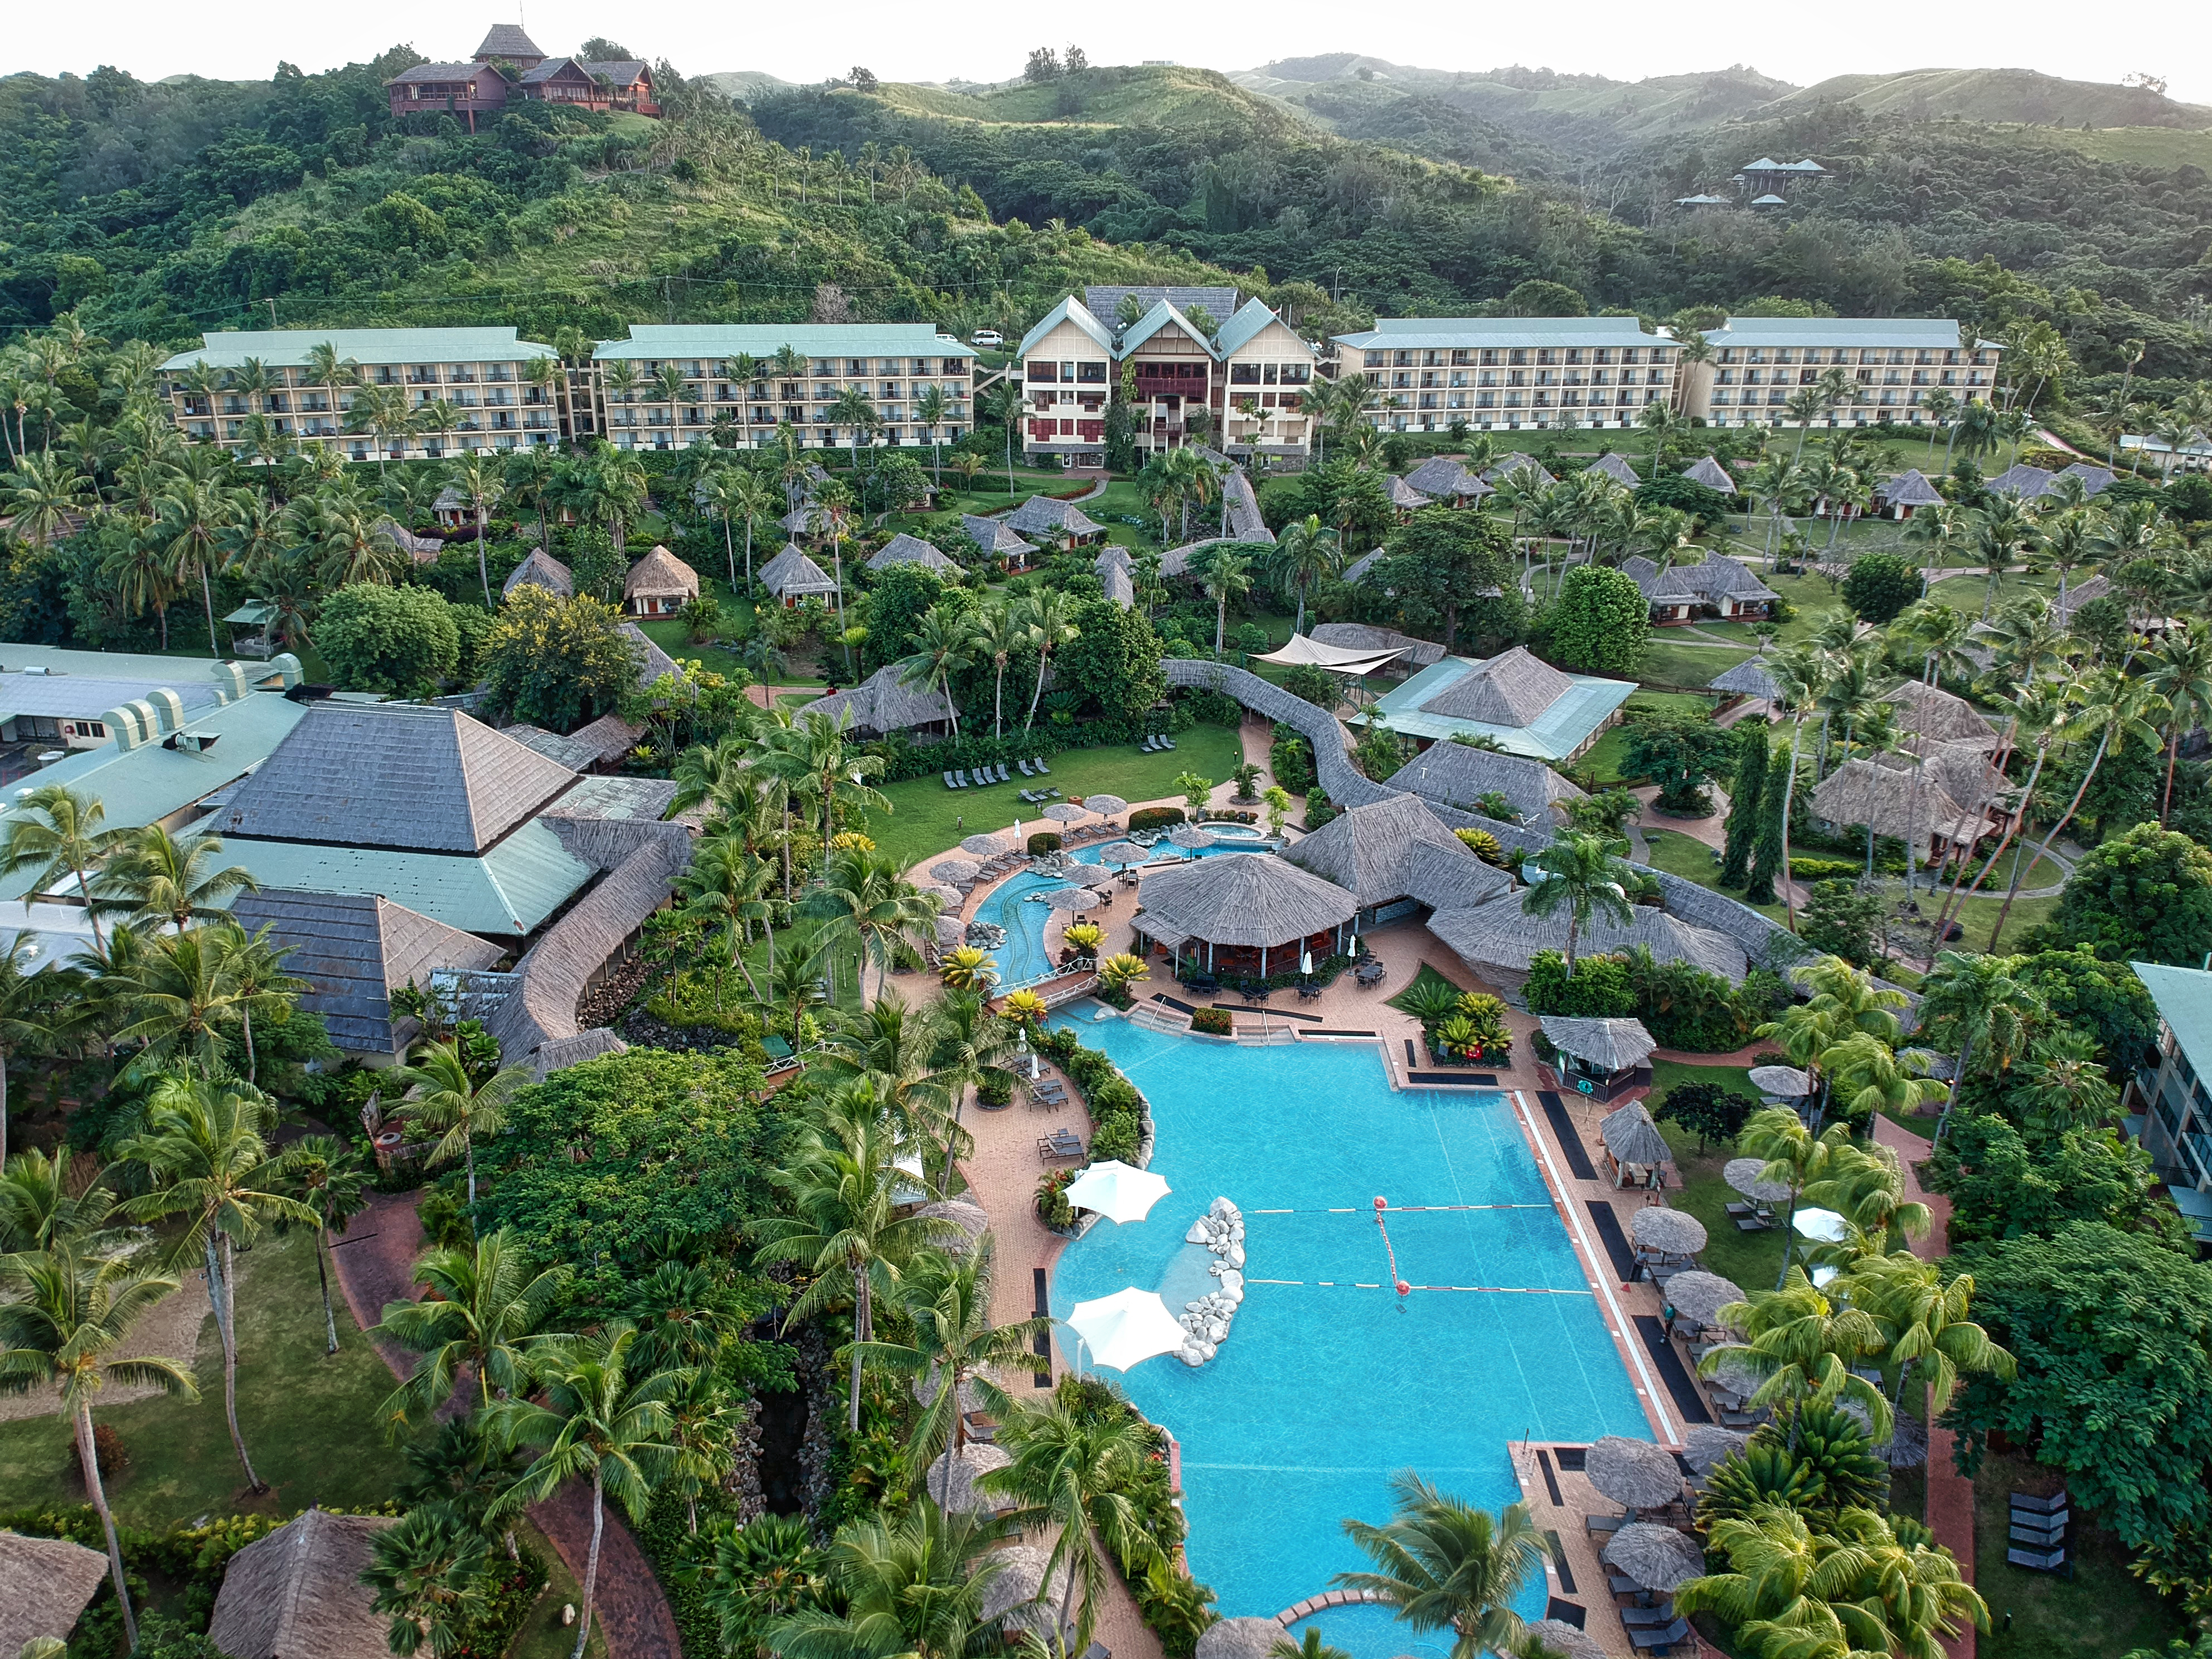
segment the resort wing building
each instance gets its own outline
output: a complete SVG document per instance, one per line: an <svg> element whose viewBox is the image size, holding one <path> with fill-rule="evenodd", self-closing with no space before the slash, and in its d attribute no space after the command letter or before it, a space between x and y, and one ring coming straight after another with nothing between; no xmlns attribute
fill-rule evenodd
<svg viewBox="0 0 2212 1659"><path fill-rule="evenodd" d="M1103 463L1107 405L1122 386L1133 398L1134 439L1140 452L1212 443L1234 459L1261 454L1301 459L1307 453L1311 423L1304 404L1318 363L1314 348L1255 298L1208 327L1185 312L1183 301L1203 312L1200 299L1234 301L1234 290L1091 289L1092 302L1109 302L1109 317L1145 307L1133 320L1117 327L1075 295L1065 299L1030 331L1018 347L1024 379L1024 453L1031 458L1054 453L1078 465ZM1194 432L1193 412L1203 412Z"/></svg>
<svg viewBox="0 0 2212 1659"><path fill-rule="evenodd" d="M1507 753L1547 762L1569 763L1582 757L1620 716L1621 708L1636 688L1633 683L1564 673L1517 647L1486 660L1448 656L1418 672L1348 723L1360 726L1376 720L1424 747L1459 736L1492 738Z"/></svg>
<svg viewBox="0 0 2212 1659"><path fill-rule="evenodd" d="M1439 431L1462 421L1476 429L1543 427L1567 419L1594 426L1631 426L1645 406L1674 401L1680 348L1670 337L1645 331L1636 317L1381 319L1371 330L1335 337L1340 374L1364 374L1373 389L1367 412L1376 429L1387 432Z"/></svg>
<svg viewBox="0 0 2212 1659"><path fill-rule="evenodd" d="M188 440L216 442L249 456L269 459L296 447L334 447L352 461L428 458L549 445L572 434L564 378L552 347L521 340L512 327L246 331L204 334L201 348L173 356L161 366L173 419ZM330 349L331 361L319 368L323 346Z"/></svg>
<svg viewBox="0 0 2212 1659"><path fill-rule="evenodd" d="M957 441L971 426L974 350L924 322L840 325L632 325L626 340L602 342L594 353L588 402L592 428L623 449L675 449L715 433L725 446L757 447L782 424L797 429L808 447L836 447L854 443L915 447ZM933 390L943 402L934 423L923 412Z"/></svg>
<svg viewBox="0 0 2212 1659"><path fill-rule="evenodd" d="M1940 389L1962 403L1990 399L2001 351L1996 343L1978 340L1971 348L1962 344L1960 325L1949 319L1814 319L1733 318L1706 335L1711 358L1688 368L1687 405L1690 413L1721 426L1781 422L1790 396L1839 373L1850 381L1850 394L1832 406L1838 424L1922 423L1925 396Z"/></svg>

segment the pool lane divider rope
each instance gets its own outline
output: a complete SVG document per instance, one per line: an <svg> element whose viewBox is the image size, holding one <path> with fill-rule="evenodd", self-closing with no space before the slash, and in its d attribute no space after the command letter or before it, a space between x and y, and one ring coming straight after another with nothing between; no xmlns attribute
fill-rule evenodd
<svg viewBox="0 0 2212 1659"><path fill-rule="evenodd" d="M1401 1213L1442 1212L1469 1211L1554 1210L1557 1206L1552 1203L1529 1203L1462 1204L1419 1206L1385 1206L1378 1200L1375 1208ZM1242 1212L1247 1215L1282 1215L1328 1213L1357 1214L1365 1212L1358 1206L1332 1206L1325 1208L1245 1208Z"/></svg>
<svg viewBox="0 0 2212 1659"><path fill-rule="evenodd" d="M1387 1231L1386 1212L1389 1207L1386 1197L1379 1195L1373 1200L1375 1218L1385 1247L1390 1270L1390 1279L1398 1295L1402 1297L1408 1294L1413 1287L1399 1274L1395 1258L1395 1249Z"/></svg>
<svg viewBox="0 0 2212 1659"><path fill-rule="evenodd" d="M1597 1295L1593 1290L1541 1287L1429 1285L1413 1285L1394 1281L1401 1295L1416 1291L1495 1294L1524 1294L1589 1297ZM1246 1285L1306 1286L1363 1288L1385 1288L1383 1285L1350 1281L1303 1281L1253 1278L1244 1279Z"/></svg>

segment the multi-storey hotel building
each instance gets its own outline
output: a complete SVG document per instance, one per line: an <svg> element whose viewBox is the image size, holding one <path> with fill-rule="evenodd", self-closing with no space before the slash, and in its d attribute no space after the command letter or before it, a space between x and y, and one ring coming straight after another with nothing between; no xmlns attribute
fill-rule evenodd
<svg viewBox="0 0 2212 1659"><path fill-rule="evenodd" d="M1712 356L1690 368L1688 411L1720 426L1781 422L1791 394L1820 385L1837 370L1850 380L1850 392L1832 407L1838 423L1870 426L1884 420L1913 425L1927 419L1923 403L1929 392L1941 389L1961 404L1990 398L2001 349L1989 340L1964 344L1959 324L1948 319L1826 319L1734 318L1705 335Z"/></svg>
<svg viewBox="0 0 2212 1659"><path fill-rule="evenodd" d="M1339 374L1364 374L1372 387L1368 415L1378 431L1442 431L1459 421L1475 429L1552 425L1565 418L1595 426L1631 425L1644 406L1674 400L1679 349L1672 337L1644 331L1636 317L1379 319L1371 330L1336 337Z"/></svg>
<svg viewBox="0 0 2212 1659"><path fill-rule="evenodd" d="M513 327L256 331L207 334L200 349L175 355L162 366L173 418L187 437L249 452L263 447L335 446L351 459L404 459L550 444L568 433L566 386L552 348L520 340ZM366 387L378 389L398 420L366 424L354 407ZM329 375L316 348L325 346L337 373Z"/></svg>
<svg viewBox="0 0 2212 1659"><path fill-rule="evenodd" d="M842 447L854 441L916 447L957 440L971 425L974 350L927 324L633 325L626 340L600 343L593 355L591 427L622 449L675 449L723 427L725 443L755 446L783 424L799 430L810 447ZM855 392L866 400L874 425L856 422ZM930 401L942 404L933 422L924 413Z"/></svg>

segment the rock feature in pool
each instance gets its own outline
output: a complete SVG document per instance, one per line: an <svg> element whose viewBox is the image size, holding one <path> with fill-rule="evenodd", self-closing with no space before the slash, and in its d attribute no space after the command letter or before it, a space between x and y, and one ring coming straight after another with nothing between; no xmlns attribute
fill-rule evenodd
<svg viewBox="0 0 2212 1659"><path fill-rule="evenodd" d="M1194 1368L1214 1358L1221 1343L1225 1340L1244 1294L1244 1223L1239 1209L1225 1196L1218 1197L1186 1234L1186 1242L1200 1245L1222 1259L1207 1271L1220 1280L1220 1289L1186 1304L1180 1322L1190 1335L1174 1352L1185 1364Z"/></svg>
<svg viewBox="0 0 2212 1659"><path fill-rule="evenodd" d="M1006 943L1006 930L997 924L978 921L969 923L964 938L968 945L988 950L1002 948Z"/></svg>

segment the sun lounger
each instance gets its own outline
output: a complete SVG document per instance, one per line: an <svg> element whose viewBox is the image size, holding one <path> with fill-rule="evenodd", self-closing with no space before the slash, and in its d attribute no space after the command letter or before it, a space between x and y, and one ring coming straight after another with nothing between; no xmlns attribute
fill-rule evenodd
<svg viewBox="0 0 2212 1659"><path fill-rule="evenodd" d="M1042 757L1039 757L1031 763L1037 775L1048 776L1051 775Z"/></svg>
<svg viewBox="0 0 2212 1659"><path fill-rule="evenodd" d="M1018 757L1015 763L1017 770L1024 777L1031 776L1032 773L1026 759Z"/></svg>
<svg viewBox="0 0 2212 1659"><path fill-rule="evenodd" d="M949 790L958 787L954 783L952 773L949 770L945 770L941 775L944 787Z"/></svg>
<svg viewBox="0 0 2212 1659"><path fill-rule="evenodd" d="M1161 745L1164 750L1174 750L1177 746L1172 739L1164 734L1159 740Z"/></svg>
<svg viewBox="0 0 2212 1659"><path fill-rule="evenodd" d="M2015 1511L2027 1511L2046 1515L2067 1509L2069 1503L2069 1494L2063 1488L2057 1492L2045 1497L2016 1492L2009 1493L2009 1507Z"/></svg>
<svg viewBox="0 0 2212 1659"><path fill-rule="evenodd" d="M1614 1532L1626 1523L1626 1516L1620 1515L1591 1515L1585 1517L1586 1532L1593 1535Z"/></svg>
<svg viewBox="0 0 2212 1659"><path fill-rule="evenodd" d="M2062 1530L2069 1523L2070 1511L2061 1510L2049 1516L2040 1515L2034 1512L2014 1509L2009 1514L2009 1524L2015 1529L2027 1529L2043 1533L2055 1533Z"/></svg>
<svg viewBox="0 0 2212 1659"><path fill-rule="evenodd" d="M2008 1528L2009 1542L2045 1549L2057 1548L2064 1543L2063 1525L2051 1528L2033 1528L2023 1524L2016 1516Z"/></svg>
<svg viewBox="0 0 2212 1659"><path fill-rule="evenodd" d="M1664 1653L1689 1636L1690 1627L1686 1620L1677 1619L1672 1624L1660 1629L1628 1628L1627 1634L1638 1650Z"/></svg>
<svg viewBox="0 0 2212 1659"><path fill-rule="evenodd" d="M1630 1607L1618 1609L1622 1622L1632 1628L1641 1627L1663 1626L1674 1621L1675 1615L1671 1598L1658 1607Z"/></svg>
<svg viewBox="0 0 2212 1659"><path fill-rule="evenodd" d="M2040 1551L2021 1548L2008 1548L2007 1559L2009 1564L2033 1571L2059 1573L2070 1578L2072 1571L2064 1548Z"/></svg>
<svg viewBox="0 0 2212 1659"><path fill-rule="evenodd" d="M1038 1144L1041 1156L1046 1159L1079 1158L1084 1156L1084 1146L1076 1136L1066 1130L1057 1130L1048 1136L1039 1139Z"/></svg>

